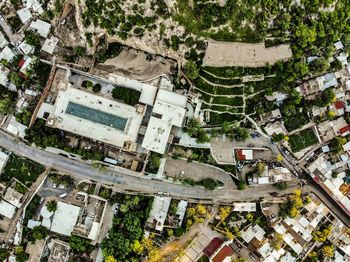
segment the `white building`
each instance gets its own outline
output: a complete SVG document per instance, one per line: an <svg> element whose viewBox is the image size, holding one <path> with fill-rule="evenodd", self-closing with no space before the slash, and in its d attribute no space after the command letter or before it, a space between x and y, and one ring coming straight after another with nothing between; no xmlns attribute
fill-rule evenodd
<svg viewBox="0 0 350 262"><path fill-rule="evenodd" d="M10 219L13 217L16 211L16 207L7 202L3 200L1 200L0 203L0 215L1 215Z"/></svg>
<svg viewBox="0 0 350 262"><path fill-rule="evenodd" d="M20 123L16 120L15 116L11 116L7 128L6 126L6 131L11 134L15 136L17 136L23 139L25 136L25 131L28 127Z"/></svg>
<svg viewBox="0 0 350 262"><path fill-rule="evenodd" d="M40 15L44 13L44 8L43 10L42 6L38 0L23 0L23 4L27 7L31 9L35 12L39 14Z"/></svg>
<svg viewBox="0 0 350 262"><path fill-rule="evenodd" d="M0 151L0 174L1 174L9 158L9 155L7 154L2 151Z"/></svg>
<svg viewBox="0 0 350 262"><path fill-rule="evenodd" d="M17 11L17 13L20 19L23 24L27 23L31 18L32 20L32 15L30 11L27 7L25 7Z"/></svg>
<svg viewBox="0 0 350 262"><path fill-rule="evenodd" d="M155 231L155 233L161 233L163 230L165 220L170 206L171 198L167 197L161 197L155 196L153 201L151 210L148 218L146 222L146 229Z"/></svg>
<svg viewBox="0 0 350 262"><path fill-rule="evenodd" d="M69 84L59 83L59 92L52 112L49 112L49 117L47 121L47 125L86 137L129 150L135 150L138 133L143 117L144 106L131 106L85 91L74 88Z"/></svg>
<svg viewBox="0 0 350 262"><path fill-rule="evenodd" d="M181 225L185 216L186 210L187 210L188 202L184 200L181 200L178 204L175 216L177 217L178 221L178 226L182 226Z"/></svg>
<svg viewBox="0 0 350 262"><path fill-rule="evenodd" d="M35 47L26 43L26 41L23 41L18 47L19 50L25 55L32 54L34 52L35 48Z"/></svg>
<svg viewBox="0 0 350 262"><path fill-rule="evenodd" d="M5 37L0 30L0 49L1 49L8 45L8 42Z"/></svg>
<svg viewBox="0 0 350 262"><path fill-rule="evenodd" d="M265 232L260 226L256 224L257 225L251 226L247 229L241 232L241 237L246 243L250 243L253 239L254 238L258 240L258 241L262 241L264 238Z"/></svg>
<svg viewBox="0 0 350 262"><path fill-rule="evenodd" d="M4 196L3 195L3 199L12 205L18 208L20 208L21 207L23 203L23 199L24 195L21 193L10 187L8 187ZM18 183L20 182L15 182Z"/></svg>
<svg viewBox="0 0 350 262"><path fill-rule="evenodd" d="M344 46L342 42L340 41L338 41L334 43L334 47L335 47L337 51L344 49Z"/></svg>
<svg viewBox="0 0 350 262"><path fill-rule="evenodd" d="M10 72L10 70L9 69L5 67L0 64L0 85L2 85L6 87L7 85L9 80L8 79L8 75Z"/></svg>
<svg viewBox="0 0 350 262"><path fill-rule="evenodd" d="M80 207L62 202L58 202L57 205L57 209L54 214L52 221L51 228L50 230L56 233L67 236L70 236L73 231L75 225L76 225L79 215L80 211Z"/></svg>
<svg viewBox="0 0 350 262"><path fill-rule="evenodd" d="M14 57L15 57L15 53L7 46L0 52L0 61L4 59L5 60L9 62L11 62Z"/></svg>
<svg viewBox="0 0 350 262"><path fill-rule="evenodd" d="M242 212L256 212L256 205L255 201L254 203L243 202L245 203L241 203L235 202L237 203L233 203L233 211Z"/></svg>
<svg viewBox="0 0 350 262"><path fill-rule="evenodd" d="M50 32L51 24L48 23L42 20L38 19L32 22L31 23L29 27L30 28L34 30L41 36L45 38L47 38Z"/></svg>
<svg viewBox="0 0 350 262"><path fill-rule="evenodd" d="M145 135L142 146L148 150L162 154L165 152L167 144L169 141L171 130L173 126L182 127L186 111L185 107L187 102L187 97L167 90L159 89L156 100L153 108L153 112L154 116L151 116Z"/></svg>
<svg viewBox="0 0 350 262"><path fill-rule="evenodd" d="M52 36L48 39L46 39L41 49L43 51L47 53L52 55L53 54L55 49L57 45L59 40L57 40L59 39L53 36Z"/></svg>

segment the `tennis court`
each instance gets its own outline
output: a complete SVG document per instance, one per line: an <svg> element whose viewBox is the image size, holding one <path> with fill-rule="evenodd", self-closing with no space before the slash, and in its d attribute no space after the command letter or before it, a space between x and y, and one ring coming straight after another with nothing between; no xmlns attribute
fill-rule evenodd
<svg viewBox="0 0 350 262"><path fill-rule="evenodd" d="M124 118L114 115L98 110L81 105L73 102L69 102L66 111L66 113L77 117L110 127L120 130L124 130L128 119Z"/></svg>
<svg viewBox="0 0 350 262"><path fill-rule="evenodd" d="M313 129L310 128L302 131L289 137L289 142L292 152L298 152L306 148L318 143L318 141L317 137L314 132Z"/></svg>

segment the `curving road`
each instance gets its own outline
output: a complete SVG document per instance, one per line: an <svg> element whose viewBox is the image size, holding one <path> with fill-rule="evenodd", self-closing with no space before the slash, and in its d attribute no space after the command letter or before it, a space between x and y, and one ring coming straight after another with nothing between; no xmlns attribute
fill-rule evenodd
<svg viewBox="0 0 350 262"><path fill-rule="evenodd" d="M173 197L177 197L187 199L200 199L206 201L221 202L244 201L252 201L264 197L268 197L271 193L277 190L270 185L255 188L251 188L241 191L227 188L211 191L201 188L172 183L164 181L154 180L140 174L127 169L117 167L100 170L84 162L69 159L43 150L38 148L29 146L24 143L17 140L12 136L0 130L0 146L1 146L17 154L28 158L41 164L55 169L79 178L93 180L105 184L114 185L119 191L132 191L153 194L160 192L164 192L168 193ZM288 188L288 190L280 193L285 194L290 192L298 185L295 185Z"/></svg>
<svg viewBox="0 0 350 262"><path fill-rule="evenodd" d="M93 180L102 183L112 185L120 192L131 192L149 194L155 194L158 192L165 192L174 197L191 200L199 200L207 202L226 203L258 200L262 198L272 198L271 193L278 193L283 195L294 191L299 185L295 184L289 186L287 190L276 192L276 189L270 185L264 185L254 188L249 188L243 191L228 188L228 187L212 191L207 190L200 188L151 179L148 177L124 168L117 167L104 170L99 170L84 162L69 159L53 153L48 152L38 148L29 146L10 135L0 130L0 146L1 146L17 154L28 158L41 164L55 169L78 178ZM308 183L305 189L309 192L314 192L329 207L332 212L348 226L350 226L350 218L344 214L343 210L324 192L311 183Z"/></svg>

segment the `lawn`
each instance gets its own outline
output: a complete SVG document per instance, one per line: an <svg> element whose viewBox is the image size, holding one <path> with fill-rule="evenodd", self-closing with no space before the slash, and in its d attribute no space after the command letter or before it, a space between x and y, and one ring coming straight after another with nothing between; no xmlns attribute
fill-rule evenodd
<svg viewBox="0 0 350 262"><path fill-rule="evenodd" d="M226 111L234 113L243 113L243 108L241 107L233 107L221 106L217 106L213 105L213 106L207 108L213 109L212 110L221 112Z"/></svg>
<svg viewBox="0 0 350 262"><path fill-rule="evenodd" d="M311 129L307 129L295 134L290 136L289 138L289 142L292 152L298 152L306 148L318 143L318 140L313 130Z"/></svg>
<svg viewBox="0 0 350 262"><path fill-rule="evenodd" d="M219 114L219 113L210 112L210 120L209 124L212 125L220 125L225 122L231 122L238 121L242 119L242 115L232 115L227 113L223 113Z"/></svg>
<svg viewBox="0 0 350 262"><path fill-rule="evenodd" d="M221 104L231 106L242 106L243 104L243 98L241 97L214 97L212 104Z"/></svg>
<svg viewBox="0 0 350 262"><path fill-rule="evenodd" d="M213 85L211 85L200 78L197 78L194 83L196 88L204 91L205 92L212 94L221 95L243 95L244 91L244 87L242 86L228 87L224 87Z"/></svg>
<svg viewBox="0 0 350 262"><path fill-rule="evenodd" d="M202 70L200 71L200 75L209 81L214 84L227 85L229 86L241 84L242 82L240 78L234 78L236 79L228 78L222 78L216 77Z"/></svg>
<svg viewBox="0 0 350 262"><path fill-rule="evenodd" d="M215 94L218 95L243 95L244 91L244 87L242 86L240 86L228 88L217 86L216 86L215 90Z"/></svg>
<svg viewBox="0 0 350 262"><path fill-rule="evenodd" d="M44 172L45 168L39 164L25 158L20 157L13 154L12 154L9 159L2 174L1 175L1 181L9 182L13 177L14 177L28 187L30 187L36 180L40 174Z"/></svg>
<svg viewBox="0 0 350 262"><path fill-rule="evenodd" d="M211 96L204 93L199 90L197 90L199 94L200 92L201 96L201 100L206 101L204 102L210 103Z"/></svg>

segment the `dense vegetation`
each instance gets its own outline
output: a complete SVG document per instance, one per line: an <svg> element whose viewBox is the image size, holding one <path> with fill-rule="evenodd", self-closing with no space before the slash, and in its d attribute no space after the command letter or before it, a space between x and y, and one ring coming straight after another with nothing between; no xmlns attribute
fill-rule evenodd
<svg viewBox="0 0 350 262"><path fill-rule="evenodd" d="M18 95L14 92L8 91L4 86L0 85L0 113L4 114L8 114L14 111L14 104L16 100L17 96Z"/></svg>
<svg viewBox="0 0 350 262"><path fill-rule="evenodd" d="M194 181L194 180L190 178L187 178L183 180L183 183L186 184L193 186L202 186L207 189L212 190L216 189L217 187L221 185L222 184L218 181L211 178L206 178L198 181Z"/></svg>
<svg viewBox="0 0 350 262"><path fill-rule="evenodd" d="M139 102L139 99L141 94L140 92L133 89L126 88L122 87L114 86L116 87L112 90L112 94L113 98L124 103L134 106L135 105Z"/></svg>
<svg viewBox="0 0 350 262"><path fill-rule="evenodd" d="M48 147L54 147L62 149L68 152L74 153L79 155L85 160L89 159L94 160L101 160L104 154L95 148L89 149L83 148L85 147L79 148L74 148L68 145L68 141L65 136L63 132L57 129L51 128L45 125L45 121L39 118L31 128L26 129L26 133L25 138L29 143L34 144L39 147L45 148Z"/></svg>
<svg viewBox="0 0 350 262"><path fill-rule="evenodd" d="M1 176L3 181L9 182L12 178L16 178L17 179L28 187L30 187L36 180L40 174L44 172L44 167L39 164L28 159L17 156L13 154L12 153L5 167L4 171Z"/></svg>
<svg viewBox="0 0 350 262"><path fill-rule="evenodd" d="M144 249L142 244L143 230L145 223L149 213L152 201L152 199L141 196L136 196L117 194L114 198L119 204L119 211L113 220L113 226L108 235L103 241L101 245L104 257L108 257L111 256L122 260L123 261L138 261Z"/></svg>

